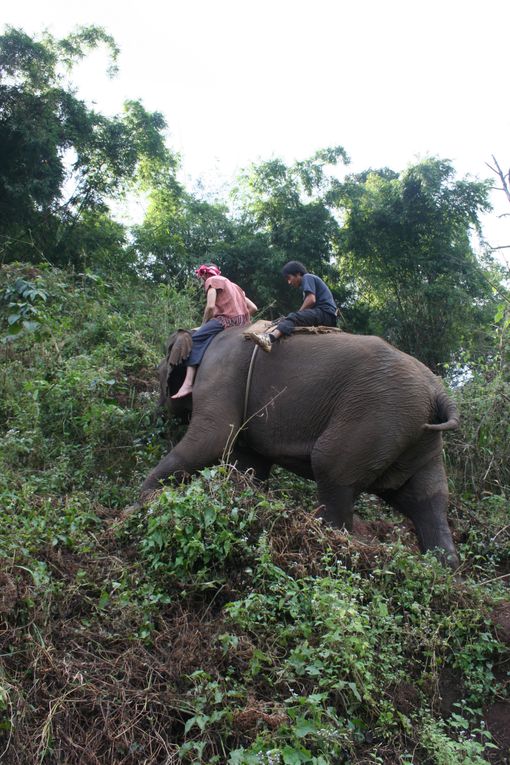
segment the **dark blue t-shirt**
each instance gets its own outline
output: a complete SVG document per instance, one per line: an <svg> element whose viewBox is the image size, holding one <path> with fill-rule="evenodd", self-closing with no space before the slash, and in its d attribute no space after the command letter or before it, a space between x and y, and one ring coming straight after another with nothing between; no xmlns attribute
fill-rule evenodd
<svg viewBox="0 0 510 765"><path fill-rule="evenodd" d="M302 278L301 287L303 291L303 296L307 293L311 293L315 295L316 301L314 307L319 308L328 313L336 315L337 307L330 290L321 278L315 275L309 273L305 273Z"/></svg>

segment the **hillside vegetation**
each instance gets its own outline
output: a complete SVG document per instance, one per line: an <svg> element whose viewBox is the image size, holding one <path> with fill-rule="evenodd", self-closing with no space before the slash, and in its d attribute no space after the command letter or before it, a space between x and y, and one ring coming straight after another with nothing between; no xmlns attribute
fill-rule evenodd
<svg viewBox="0 0 510 765"><path fill-rule="evenodd" d="M170 486L141 510L125 510L136 498L143 477L179 435L179 425L165 422L155 411L158 361L171 328L196 324L201 305L192 288L156 285L117 275L113 283L97 275L11 263L1 268L0 534L0 657L1 761L7 763L186 763L271 764L401 763L459 765L508 762L510 719L508 712L510 621L508 590L510 559L508 430L510 390L502 364L475 368L469 381L452 390L464 416L462 432L445 437L452 492L451 519L463 566L457 579L431 557L419 555L411 528L371 496L360 502L355 533L348 536L328 528L314 517L315 485L278 470L267 487L256 486L228 464L210 468L184 486Z"/></svg>
<svg viewBox="0 0 510 765"><path fill-rule="evenodd" d="M181 180L179 155L167 146L165 117L130 99L118 115L104 115L82 100L72 82L73 67L99 45L106 49L113 70L120 50L105 30L87 26L61 39L7 28L0 38L0 759L8 765L504 765L510 764L510 499L510 324L508 274L483 238L480 216L489 211L491 181L458 177L450 160L428 156L398 172L386 166L349 174L349 155L341 145L319 149L311 157L287 163L276 157L252 165L219 194L199 184L190 192ZM184 485L172 484L142 507L135 505L143 479L182 434L183 426L157 412L157 366L171 331L200 323L204 297L192 276L199 263L214 262L256 302L264 319L296 310L300 297L280 279L283 264L297 258L326 281L341 308L344 331L380 335L442 376L461 410L462 428L444 438L451 493L450 519L462 566L455 575L430 556L419 555L413 530L371 495L360 499L353 535L335 531L318 521L315 485L277 469L263 487L228 463L210 467ZM143 200L144 217L136 226L120 222L113 210L127 212L131 200ZM492 172L510 200L510 178L493 157Z"/></svg>

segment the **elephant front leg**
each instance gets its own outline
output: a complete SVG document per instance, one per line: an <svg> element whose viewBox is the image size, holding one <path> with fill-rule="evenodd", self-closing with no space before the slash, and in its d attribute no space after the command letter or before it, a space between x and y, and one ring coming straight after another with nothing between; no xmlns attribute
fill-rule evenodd
<svg viewBox="0 0 510 765"><path fill-rule="evenodd" d="M217 463L228 456L233 435L237 433L237 425L231 425L223 423L209 422L205 421L192 424L184 437L159 463L146 478L141 488L141 496L143 500L171 479L181 481L197 471Z"/></svg>
<svg viewBox="0 0 510 765"><path fill-rule="evenodd" d="M332 526L352 531L353 527L353 508L356 494L353 488L345 479L345 475L341 468L341 461L332 446L330 434L324 433L316 443L311 454L312 473L317 484L319 501L321 505L319 516Z"/></svg>
<svg viewBox="0 0 510 765"><path fill-rule="evenodd" d="M178 453L177 447L167 454L149 474L142 485L140 492L140 496L142 501L150 497L150 495L162 487L163 483L168 483L171 478L180 481L185 480L190 474L201 467L199 466L192 466Z"/></svg>

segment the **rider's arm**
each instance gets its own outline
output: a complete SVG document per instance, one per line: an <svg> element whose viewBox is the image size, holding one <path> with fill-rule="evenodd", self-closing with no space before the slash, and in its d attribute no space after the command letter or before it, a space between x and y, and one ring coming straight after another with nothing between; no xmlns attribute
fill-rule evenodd
<svg viewBox="0 0 510 765"><path fill-rule="evenodd" d="M311 308L315 305L316 301L316 297L314 293L310 292L306 292L305 298L299 310L303 310Z"/></svg>
<svg viewBox="0 0 510 765"><path fill-rule="evenodd" d="M207 292L206 305L204 312L203 319L203 323L205 323L213 317L217 294L217 290L210 286Z"/></svg>
<svg viewBox="0 0 510 765"><path fill-rule="evenodd" d="M245 298L247 307L250 315L254 315L258 309L256 305L250 300L246 297Z"/></svg>

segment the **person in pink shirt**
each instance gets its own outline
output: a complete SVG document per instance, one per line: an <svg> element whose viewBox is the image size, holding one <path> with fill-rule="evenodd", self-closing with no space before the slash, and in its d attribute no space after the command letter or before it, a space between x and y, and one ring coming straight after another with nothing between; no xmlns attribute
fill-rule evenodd
<svg viewBox="0 0 510 765"><path fill-rule="evenodd" d="M221 275L220 269L213 264L204 264L195 270L196 276L203 281L206 295L206 306L204 312L202 324L194 333L192 339L192 350L186 362L187 368L185 379L180 389L171 399L178 399L191 394L197 369L209 344L218 333L231 326L244 326L250 322L250 318L257 310L257 306L247 298L244 292L238 285Z"/></svg>

